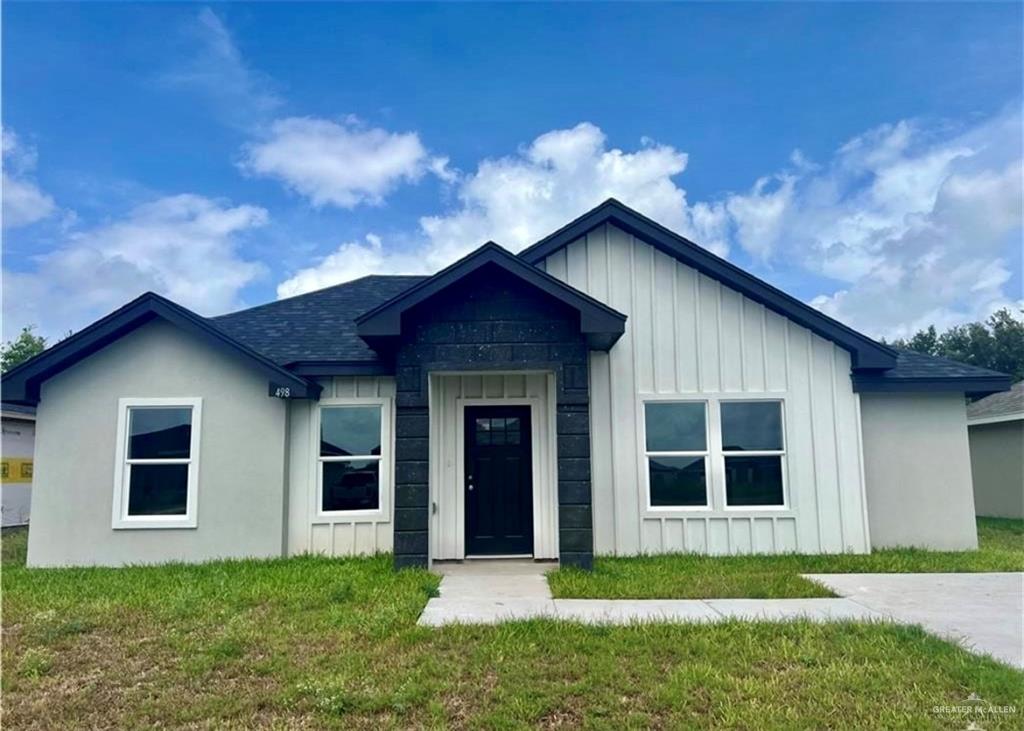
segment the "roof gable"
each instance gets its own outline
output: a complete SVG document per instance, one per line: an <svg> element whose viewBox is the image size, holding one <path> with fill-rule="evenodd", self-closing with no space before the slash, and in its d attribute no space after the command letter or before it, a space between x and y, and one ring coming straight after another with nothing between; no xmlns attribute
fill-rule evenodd
<svg viewBox="0 0 1024 731"><path fill-rule="evenodd" d="M610 307L564 283L536 267L526 263L493 242L488 242L450 266L357 318L356 323L358 335L372 345L379 345L387 339L399 336L402 331L402 315L414 307L426 301L485 266L496 266L577 311L580 316L580 329L592 349L608 350L624 332L626 316Z"/></svg>
<svg viewBox="0 0 1024 731"><path fill-rule="evenodd" d="M518 256L534 266L556 251L578 239L597 227L610 223L628 232L672 257L731 288L849 351L854 369L889 369L896 365L895 351L842 324L659 224L614 199L610 199L521 252Z"/></svg>
<svg viewBox="0 0 1024 731"><path fill-rule="evenodd" d="M35 405L39 400L40 387L43 382L154 319L162 319L196 336L207 344L241 358L265 374L269 380L269 392L273 394L277 387L288 388L290 398L317 398L320 387L284 369L262 354L234 340L207 319L155 293L148 292L8 372L3 378L3 397L5 401Z"/></svg>

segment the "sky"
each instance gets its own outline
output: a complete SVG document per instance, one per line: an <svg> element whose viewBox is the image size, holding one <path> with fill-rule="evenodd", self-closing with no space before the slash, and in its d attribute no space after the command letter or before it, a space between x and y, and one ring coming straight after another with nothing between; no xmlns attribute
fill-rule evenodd
<svg viewBox="0 0 1024 731"><path fill-rule="evenodd" d="M840 320L874 337L902 337L930 324L943 328L1022 304L1022 4L339 4L48 4L5 2L2 7L3 339L28 325L52 339L83 327L149 289L207 316L378 273L431 273L491 239L516 252L612 196Z"/></svg>

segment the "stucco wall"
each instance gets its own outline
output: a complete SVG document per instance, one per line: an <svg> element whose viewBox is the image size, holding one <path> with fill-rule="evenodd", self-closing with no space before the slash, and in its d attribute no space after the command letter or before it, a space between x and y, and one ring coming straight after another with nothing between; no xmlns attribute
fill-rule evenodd
<svg viewBox="0 0 1024 731"><path fill-rule="evenodd" d="M861 394L866 484L872 547L916 546L945 550L965 550L977 548L977 541L964 396L958 393L919 394Z"/></svg>
<svg viewBox="0 0 1024 731"><path fill-rule="evenodd" d="M970 452L976 514L980 516L1015 518L1024 518L1024 420L997 423L969 425Z"/></svg>
<svg viewBox="0 0 1024 731"><path fill-rule="evenodd" d="M593 474L593 511L595 552L621 555L686 551L720 554L743 553L868 551L869 545L865 508L857 395L851 390L849 353L613 225L601 226L544 260L545 271L628 315L625 333L609 353L590 353ZM782 400L786 449L784 468L788 504L783 508L725 508L723 462L713 456L710 461L709 508L668 511L647 508L646 463L641 435L645 400L711 400L768 398Z"/></svg>
<svg viewBox="0 0 1024 731"><path fill-rule="evenodd" d="M37 413L36 456L28 562L34 566L148 563L171 561L196 561L224 557L264 557L282 555L284 539L285 402L267 397L266 377L159 320L144 326L44 383ZM196 529L111 529L119 397L202 397L202 416Z"/></svg>

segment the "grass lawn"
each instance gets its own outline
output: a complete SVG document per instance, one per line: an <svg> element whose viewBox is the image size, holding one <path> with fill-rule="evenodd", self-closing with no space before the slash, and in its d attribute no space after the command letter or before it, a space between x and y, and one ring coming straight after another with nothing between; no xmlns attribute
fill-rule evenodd
<svg viewBox="0 0 1024 731"><path fill-rule="evenodd" d="M952 572L1024 571L1024 520L978 518L979 550L970 552L934 552L917 549L883 550L866 555L845 554L833 555L736 556L717 557L693 554L680 554L622 558L598 558L591 573L566 568L548 574L549 582L555 596L561 598L785 598L834 596L828 589L801 577L802 573Z"/></svg>
<svg viewBox="0 0 1024 731"><path fill-rule="evenodd" d="M1024 674L912 629L888 625L735 622L712 626L656 625L610 628L535 621L488 627L419 628L414 623L423 605L436 590L439 579L423 571L391 572L389 557L339 560L312 557L118 569L24 569L24 531L3 534L3 728L175 727L382 728L390 727L509 728L532 727L651 728L965 728L972 717L985 729L1020 729L1024 723ZM960 704L973 691L995 706L1016 705L1017 712L977 718L935 708Z"/></svg>

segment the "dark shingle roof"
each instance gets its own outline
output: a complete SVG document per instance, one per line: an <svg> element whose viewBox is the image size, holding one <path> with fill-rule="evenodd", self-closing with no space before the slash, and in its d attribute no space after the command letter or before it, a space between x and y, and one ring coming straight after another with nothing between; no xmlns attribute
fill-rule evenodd
<svg viewBox="0 0 1024 731"><path fill-rule="evenodd" d="M985 419L1016 416L1024 420L1024 381L1020 381L1012 386L1010 391L994 394L969 404L967 408L968 419Z"/></svg>
<svg viewBox="0 0 1024 731"><path fill-rule="evenodd" d="M229 336L265 355L281 365L302 361L332 361L377 362L378 356L357 335L354 320L357 316L389 300L426 278L421 276L393 276L371 275L349 282L210 319L213 324Z"/></svg>
<svg viewBox="0 0 1024 731"><path fill-rule="evenodd" d="M853 377L856 391L900 391L931 390L960 391L970 394L983 394L1002 391L1010 387L1010 377L1003 373L962 363L946 358L905 350L897 350L897 366L889 370L873 373L855 373Z"/></svg>

